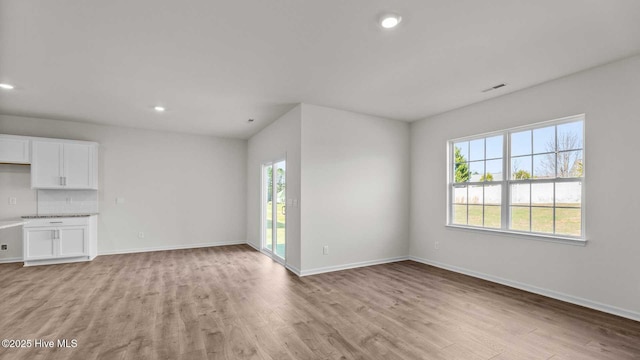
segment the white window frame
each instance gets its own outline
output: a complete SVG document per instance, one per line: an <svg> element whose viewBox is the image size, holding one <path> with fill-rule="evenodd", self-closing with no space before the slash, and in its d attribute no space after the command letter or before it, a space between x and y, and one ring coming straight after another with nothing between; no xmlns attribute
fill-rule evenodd
<svg viewBox="0 0 640 360"><path fill-rule="evenodd" d="M586 114L580 114L508 129L452 139L447 142L447 209L446 226L450 228L493 233L542 240L577 245L586 245L587 240L586 233L585 210L586 196L586 171L583 170L582 177L538 179L511 180L511 133L537 129L555 125L555 126L578 121L582 121L582 157L583 169L587 168L586 161L586 141L585 137L586 131ZM529 231L522 231L509 229L510 217L510 210L511 184L524 183L552 183L573 182L581 180L581 235L577 236L552 234ZM455 170L454 147L455 143L493 137L503 135L503 176L501 181L455 183ZM463 184L466 186L494 184L501 184L501 228L489 228L481 226L458 224L453 224L454 186ZM485 200L483 196L483 207ZM554 213L556 208L554 203Z"/></svg>

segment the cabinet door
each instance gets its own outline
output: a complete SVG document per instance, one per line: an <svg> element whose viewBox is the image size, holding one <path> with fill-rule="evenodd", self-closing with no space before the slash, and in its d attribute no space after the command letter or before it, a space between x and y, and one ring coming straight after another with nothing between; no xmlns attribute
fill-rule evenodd
<svg viewBox="0 0 640 360"><path fill-rule="evenodd" d="M58 257L68 257L88 255L87 238L88 234L87 227L71 227L67 228L60 228Z"/></svg>
<svg viewBox="0 0 640 360"><path fill-rule="evenodd" d="M31 176L32 188L46 188L51 189L64 187L62 178L63 174L63 143L44 141L33 141L32 143L32 157Z"/></svg>
<svg viewBox="0 0 640 360"><path fill-rule="evenodd" d="M87 189L96 188L94 184L95 171L94 156L94 146L85 144L64 144L64 168L65 188L76 189Z"/></svg>
<svg viewBox="0 0 640 360"><path fill-rule="evenodd" d="M40 228L28 229L24 228L24 254L25 260L32 259L41 259L52 258L56 256L56 250L54 245L56 236L56 229L52 228Z"/></svg>
<svg viewBox="0 0 640 360"><path fill-rule="evenodd" d="M0 135L0 163L9 163L28 164L30 163L29 140L28 138L15 136Z"/></svg>

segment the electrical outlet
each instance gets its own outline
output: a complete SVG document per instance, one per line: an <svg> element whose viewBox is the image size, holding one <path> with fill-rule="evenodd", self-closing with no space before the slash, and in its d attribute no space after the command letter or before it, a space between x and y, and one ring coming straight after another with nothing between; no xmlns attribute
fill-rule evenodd
<svg viewBox="0 0 640 360"><path fill-rule="evenodd" d="M139 238L141 239L145 237L145 236L144 232L139 232L138 234L138 238Z"/></svg>
<svg viewBox="0 0 640 360"><path fill-rule="evenodd" d="M328 255L329 253L329 249L328 245L324 245L323 248L323 255Z"/></svg>
<svg viewBox="0 0 640 360"><path fill-rule="evenodd" d="M118 204L122 204L125 203L125 199L121 197L117 197L115 201L117 205Z"/></svg>
<svg viewBox="0 0 640 360"><path fill-rule="evenodd" d="M440 244L437 240L435 243L434 241L434 247L436 250L440 248Z"/></svg>
<svg viewBox="0 0 640 360"><path fill-rule="evenodd" d="M11 205L16 205L17 203L17 198L15 197L9 197L8 200L8 204Z"/></svg>
<svg viewBox="0 0 640 360"><path fill-rule="evenodd" d="M7 250L8 250L8 245L4 244L0 245L0 250L4 251Z"/></svg>

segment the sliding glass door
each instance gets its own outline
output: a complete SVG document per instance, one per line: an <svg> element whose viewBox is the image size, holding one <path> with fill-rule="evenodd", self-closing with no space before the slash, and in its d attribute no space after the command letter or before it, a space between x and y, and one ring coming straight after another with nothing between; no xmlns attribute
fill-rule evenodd
<svg viewBox="0 0 640 360"><path fill-rule="evenodd" d="M286 161L281 161L263 164L262 172L262 247L264 251L272 255L277 260L283 262L286 256Z"/></svg>

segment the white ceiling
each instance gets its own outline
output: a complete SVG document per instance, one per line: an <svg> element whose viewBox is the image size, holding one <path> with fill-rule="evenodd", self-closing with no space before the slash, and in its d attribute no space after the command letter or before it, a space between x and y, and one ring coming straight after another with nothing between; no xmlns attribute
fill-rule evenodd
<svg viewBox="0 0 640 360"><path fill-rule="evenodd" d="M301 101L396 119L411 121L500 95L640 52L640 0L412 0L408 1L354 0L121 0L99 1L75 0L0 0L0 81L17 85L14 91L0 91L0 113L80 121L241 138L248 138ZM404 16L400 27L391 31L379 29L376 21L380 13L392 10ZM480 90L504 82L509 86L486 94ZM158 103L167 107L167 113L157 114L151 108ZM247 122L248 117L257 119L252 125Z"/></svg>

